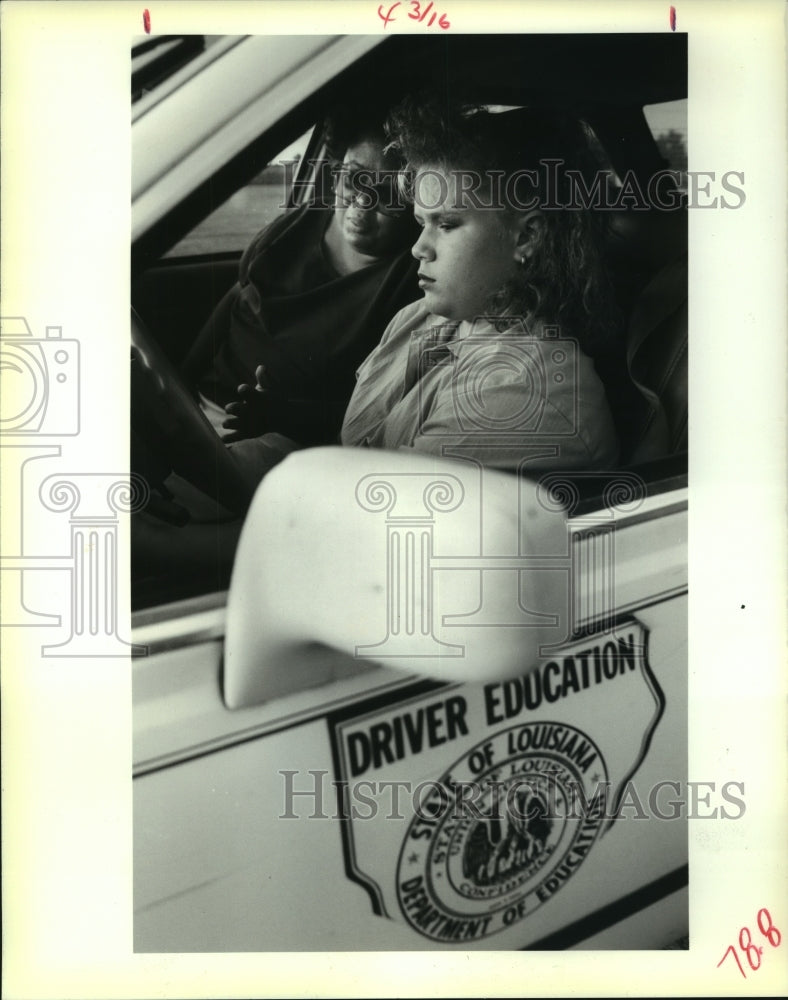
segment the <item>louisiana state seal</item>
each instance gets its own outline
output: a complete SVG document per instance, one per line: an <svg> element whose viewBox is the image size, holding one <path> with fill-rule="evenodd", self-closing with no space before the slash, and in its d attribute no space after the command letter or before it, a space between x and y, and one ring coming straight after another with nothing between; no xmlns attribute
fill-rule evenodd
<svg viewBox="0 0 788 1000"><path fill-rule="evenodd" d="M410 925L427 938L449 944L482 939L515 925L547 901L576 873L604 827L609 787L605 763L596 744L580 730L565 723L538 721L503 730L467 751L438 781L426 783L400 850L397 871L397 892L400 909Z"/></svg>

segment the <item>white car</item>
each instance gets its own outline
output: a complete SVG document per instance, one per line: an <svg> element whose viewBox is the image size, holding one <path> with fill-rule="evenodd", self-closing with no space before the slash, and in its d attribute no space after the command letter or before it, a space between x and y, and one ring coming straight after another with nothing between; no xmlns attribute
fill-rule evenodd
<svg viewBox="0 0 788 1000"><path fill-rule="evenodd" d="M408 89L436 78L448 89L467 87L483 102L506 106L536 103L575 110L591 129L612 190L610 258L628 324L630 369L659 402L671 444L643 462L650 427L630 425L626 463L610 474L488 480L474 468L353 449L309 452L279 474L248 514L232 577L218 564L200 574L134 572L133 640L145 654L134 659L134 950L142 952L686 948L688 931L688 818L698 807L697 790L687 784L687 547L686 36L664 33L635 35L323 36L172 39L134 55L132 300L137 354L165 387L160 431L181 420L180 474L232 508L237 499L221 445L181 391L172 371L207 315L235 278L239 256L288 182L290 206L313 196L326 107L368 86ZM507 545L488 535L480 512L490 489L511 509ZM301 613L302 642L277 646L279 623ZM716 805L734 817L743 808L735 786L715 789ZM519 671L495 675L496 649L517 648ZM288 576L280 594L260 583L262 560ZM271 522L292 494L301 533ZM463 680L446 662L491 662ZM376 586L355 593L352 582L373 574ZM313 474L311 493L297 487L305 469ZM491 596L510 595L505 615ZM322 641L329 615L336 642ZM341 557L355 572L331 571Z"/></svg>

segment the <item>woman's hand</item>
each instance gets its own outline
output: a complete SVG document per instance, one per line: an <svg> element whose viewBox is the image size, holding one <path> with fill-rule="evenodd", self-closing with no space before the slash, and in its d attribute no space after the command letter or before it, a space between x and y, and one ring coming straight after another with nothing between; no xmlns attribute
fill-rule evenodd
<svg viewBox="0 0 788 1000"><path fill-rule="evenodd" d="M226 405L225 410L227 414L222 423L223 428L231 432L224 439L227 444L247 438L261 436L267 429L268 394L270 390L270 384L263 365L259 365L255 372L256 383L254 387L244 383L238 387L238 399Z"/></svg>

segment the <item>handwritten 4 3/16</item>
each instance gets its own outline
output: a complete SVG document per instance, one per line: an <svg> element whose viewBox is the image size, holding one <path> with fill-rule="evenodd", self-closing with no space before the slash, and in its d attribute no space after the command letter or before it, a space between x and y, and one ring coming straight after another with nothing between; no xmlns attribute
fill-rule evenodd
<svg viewBox="0 0 788 1000"><path fill-rule="evenodd" d="M434 5L431 1L422 9L422 4L417 0L409 0L405 5L411 9L406 15L408 19L423 23L430 14ZM396 19L394 12L403 5L400 1L388 5L388 11L384 14L385 3L378 6L378 15L383 22L385 29L388 24ZM435 11L430 16L426 26L430 27L438 19L438 26L443 29L448 29L450 24L446 15Z"/></svg>
<svg viewBox="0 0 788 1000"><path fill-rule="evenodd" d="M752 970L756 971L760 966L764 947L754 945L749 927L744 926L740 931L738 941L740 950L744 953ZM780 945L782 938L780 931L773 923L768 909L763 908L758 911L757 918L758 929L771 946L776 948ZM722 965L729 953L733 955L742 976L746 979L746 974L736 949L733 945L729 945L717 966Z"/></svg>

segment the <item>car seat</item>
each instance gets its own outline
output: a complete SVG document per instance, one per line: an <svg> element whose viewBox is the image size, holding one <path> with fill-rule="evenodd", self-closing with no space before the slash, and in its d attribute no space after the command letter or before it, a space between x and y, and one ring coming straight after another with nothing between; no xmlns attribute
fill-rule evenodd
<svg viewBox="0 0 788 1000"><path fill-rule="evenodd" d="M619 406L617 416L622 447L621 464L639 464L686 451L688 421L687 209L666 212L653 210L614 213L610 224L609 259L619 300L626 319L625 351L627 375L636 391L630 392L624 406Z"/></svg>

